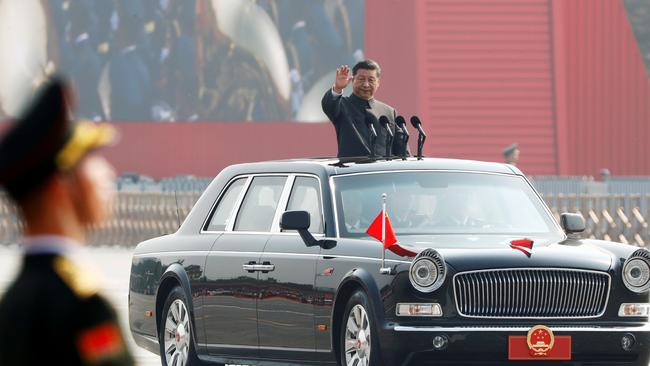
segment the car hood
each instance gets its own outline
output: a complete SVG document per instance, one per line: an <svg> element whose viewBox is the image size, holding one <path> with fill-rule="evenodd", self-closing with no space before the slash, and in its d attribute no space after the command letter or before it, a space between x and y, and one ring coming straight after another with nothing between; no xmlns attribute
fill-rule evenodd
<svg viewBox="0 0 650 366"><path fill-rule="evenodd" d="M609 270L616 255L607 250L587 242L559 239L555 237L545 237L525 236L533 241L533 246L529 256L519 250L513 249L510 245L510 241L524 238L510 235L478 235L474 236L448 235L437 235L435 236L420 236L400 238L400 242L407 248L412 249L418 252L426 248L433 248L443 255L446 262L458 272L488 268L512 268L535 267L574 268L603 271Z"/></svg>

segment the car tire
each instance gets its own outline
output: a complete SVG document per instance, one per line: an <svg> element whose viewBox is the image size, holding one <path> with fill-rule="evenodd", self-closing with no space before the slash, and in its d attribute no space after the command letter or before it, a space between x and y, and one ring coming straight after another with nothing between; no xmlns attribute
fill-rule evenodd
<svg viewBox="0 0 650 366"><path fill-rule="evenodd" d="M353 293L346 305L340 325L339 349L340 361L340 365L345 366L381 366L382 364L380 353L379 340L376 322L376 319L373 314L367 294L360 290Z"/></svg>
<svg viewBox="0 0 650 366"><path fill-rule="evenodd" d="M176 286L168 294L163 307L161 322L159 328L159 339L161 360L162 366L193 366L202 365L196 354L196 349L194 343L191 317L187 300L183 290L180 286Z"/></svg>

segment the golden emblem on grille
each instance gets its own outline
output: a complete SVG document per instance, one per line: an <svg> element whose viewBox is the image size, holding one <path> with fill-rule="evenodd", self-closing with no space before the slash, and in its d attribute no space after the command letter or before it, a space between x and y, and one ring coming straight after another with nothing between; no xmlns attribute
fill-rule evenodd
<svg viewBox="0 0 650 366"><path fill-rule="evenodd" d="M530 354L533 356L537 356L541 357L549 355L546 353L553 348L555 342L555 338L552 330L544 325L536 325L529 330L527 334L527 344L530 350Z"/></svg>

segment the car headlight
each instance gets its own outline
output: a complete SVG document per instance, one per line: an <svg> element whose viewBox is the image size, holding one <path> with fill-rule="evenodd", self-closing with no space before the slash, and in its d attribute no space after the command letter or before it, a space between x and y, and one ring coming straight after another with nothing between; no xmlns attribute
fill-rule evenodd
<svg viewBox="0 0 650 366"><path fill-rule="evenodd" d="M432 249L426 249L419 254L411 264L409 272L410 281L414 288L421 292L428 293L437 290L444 282L447 270L443 257L436 251Z"/></svg>
<svg viewBox="0 0 650 366"><path fill-rule="evenodd" d="M639 249L632 254L624 263L622 273L623 281L627 288L632 291L638 293L644 292L650 290L650 252L645 249Z"/></svg>

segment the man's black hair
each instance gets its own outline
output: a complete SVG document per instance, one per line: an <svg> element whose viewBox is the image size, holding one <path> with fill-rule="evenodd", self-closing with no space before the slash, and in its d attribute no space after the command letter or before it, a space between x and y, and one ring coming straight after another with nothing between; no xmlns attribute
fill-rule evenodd
<svg viewBox="0 0 650 366"><path fill-rule="evenodd" d="M353 76L356 76L357 72L360 69L371 70L376 70L377 76L378 77L380 77L381 73L381 69L379 65L376 61L370 59L366 59L357 63L353 68L352 71Z"/></svg>

